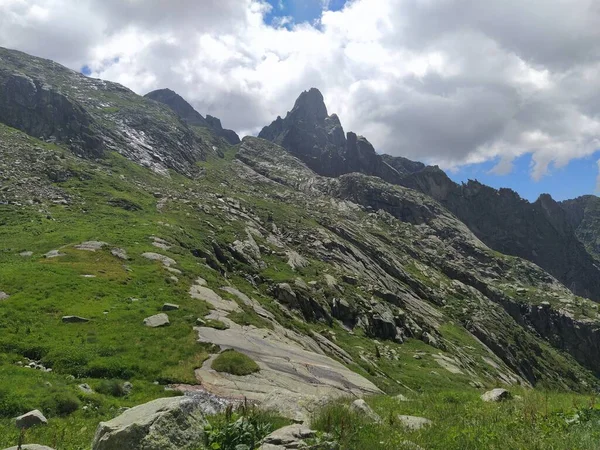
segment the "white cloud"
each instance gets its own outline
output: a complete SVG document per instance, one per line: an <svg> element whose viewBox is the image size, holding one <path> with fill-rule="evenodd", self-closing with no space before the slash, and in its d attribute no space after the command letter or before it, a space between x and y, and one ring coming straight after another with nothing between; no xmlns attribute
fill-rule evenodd
<svg viewBox="0 0 600 450"><path fill-rule="evenodd" d="M514 158L532 153L531 177L539 180L552 167L562 167L572 159L588 156L600 146L600 5L593 0L351 0L341 11L328 11L328 1L314 2L324 7L318 24L295 24L283 16L267 26L263 20L265 13L279 11L261 0L185 0L174 2L159 0L0 0L0 44L50 58L77 69L87 64L96 76L120 82L142 94L154 88L171 87L187 99L201 112L221 117L225 126L253 134L277 116L285 114L301 91L313 86L321 88L330 110L339 114L346 129L366 135L380 151L435 163L449 169L486 161L498 161L493 173L509 174Z"/></svg>

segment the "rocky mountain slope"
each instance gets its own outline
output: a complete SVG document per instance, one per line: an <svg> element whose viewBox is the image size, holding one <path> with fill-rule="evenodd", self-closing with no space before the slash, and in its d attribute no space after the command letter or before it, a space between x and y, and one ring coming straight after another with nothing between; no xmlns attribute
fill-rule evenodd
<svg viewBox="0 0 600 450"><path fill-rule="evenodd" d="M190 126L197 126L211 129L216 135L222 137L231 145L237 145L240 141L239 137L233 130L223 129L219 119L209 115L205 118L192 107L191 105L175 92L169 89L159 89L146 94L145 97L166 104Z"/></svg>
<svg viewBox="0 0 600 450"><path fill-rule="evenodd" d="M318 92L304 93L291 113L261 133L283 145L248 136L232 147L212 129L187 122L166 106L114 84L87 78L50 62L7 49L0 52L0 373L11 389L0 388L0 445L15 445L19 436L11 418L37 408L49 417L48 427L33 430L27 437L49 445L61 440L61 449L88 448L99 422L96 447L124 418L112 420L121 409L178 392L215 395L222 401L250 401L299 421L309 420L323 403L342 396L412 395L457 391L479 396L486 389L500 386L588 391L596 387L600 369L597 303L575 295L549 273L529 261L492 250L470 225L434 197L395 182L431 169L404 159L378 156L365 139L343 133L335 116L328 116ZM232 357L248 366L216 370ZM338 163L348 164L343 171L320 174L320 167L335 171ZM393 438L403 443L404 432ZM383 440L372 448L386 448Z"/></svg>
<svg viewBox="0 0 600 450"><path fill-rule="evenodd" d="M349 132L346 138L337 115L329 116L321 94L318 90L312 89L302 93L285 119L278 118L269 126L264 128L258 136L283 146L297 156L316 172L322 175L332 177L354 172L376 176L390 183L404 186L420 191L437 200L469 227L472 232L488 246L499 252L528 259L546 270L567 286L576 294L596 300L600 300L600 270L582 242L589 248L591 237L579 239L586 232L576 233L577 224L569 220L560 205L548 195L542 195L534 204L522 199L516 193L508 189L497 190L474 181L461 185L453 182L442 170L403 158L377 154L366 139Z"/></svg>

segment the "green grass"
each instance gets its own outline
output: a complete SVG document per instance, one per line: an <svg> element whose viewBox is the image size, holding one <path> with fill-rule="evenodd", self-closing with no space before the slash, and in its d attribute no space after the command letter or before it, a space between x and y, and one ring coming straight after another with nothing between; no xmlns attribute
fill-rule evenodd
<svg viewBox="0 0 600 450"><path fill-rule="evenodd" d="M248 356L235 350L229 349L219 354L213 361L211 365L211 368L219 372L223 372L235 375L243 376L258 372L260 369L258 365Z"/></svg>
<svg viewBox="0 0 600 450"><path fill-rule="evenodd" d="M595 405L595 398L569 394L529 391L518 391L520 398L500 403L485 403L479 397L479 393L462 391L427 394L404 393L411 401L403 402L384 396L366 399L383 420L381 424L374 423L364 416L353 413L347 409L346 402L333 403L325 407L315 415L312 425L315 429L332 434L345 450L361 450L367 448L374 450L384 450L410 448L405 442L411 442L432 450L526 449L530 450L561 449L597 449L600 433L597 424L600 419L600 410ZM397 419L398 414L424 417L431 420L434 424L419 431L407 431Z"/></svg>

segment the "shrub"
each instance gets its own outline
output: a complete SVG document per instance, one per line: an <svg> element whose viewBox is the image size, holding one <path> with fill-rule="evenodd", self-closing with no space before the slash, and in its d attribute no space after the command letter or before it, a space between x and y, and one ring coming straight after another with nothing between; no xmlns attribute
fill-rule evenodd
<svg viewBox="0 0 600 450"><path fill-rule="evenodd" d="M224 351L216 357L212 363L211 367L218 372L223 372L242 376L254 373L260 370L259 366L249 357L235 350L230 349Z"/></svg>
<svg viewBox="0 0 600 450"><path fill-rule="evenodd" d="M118 380L104 380L99 383L96 388L97 392L105 395L109 395L115 397L122 397L128 394L127 393L124 388L122 383Z"/></svg>
<svg viewBox="0 0 600 450"><path fill-rule="evenodd" d="M234 413L230 406L226 411L224 415L213 417L209 424L205 428L205 446L210 449L226 450L243 449L255 449L260 443L262 439L279 426L283 426L289 423L274 415L243 407Z"/></svg>
<svg viewBox="0 0 600 450"><path fill-rule="evenodd" d="M43 400L42 404L43 410L49 414L59 416L66 416L71 414L79 408L81 404L80 400L73 394L68 392L57 392Z"/></svg>

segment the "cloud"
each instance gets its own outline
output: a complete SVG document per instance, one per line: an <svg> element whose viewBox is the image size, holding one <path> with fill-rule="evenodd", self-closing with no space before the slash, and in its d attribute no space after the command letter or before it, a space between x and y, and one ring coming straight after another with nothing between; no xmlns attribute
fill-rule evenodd
<svg viewBox="0 0 600 450"><path fill-rule="evenodd" d="M277 16L279 8L260 0L183 0L176 2L155 0L0 0L0 44L56 60L78 70L86 64L94 76L119 81L141 94L155 88L171 87L191 102L199 111L220 117L225 125L244 133L255 133L279 115L284 115L301 91L313 86L321 88L331 112L338 112L346 129L363 134L382 152L423 160L450 169L466 164L497 161L492 173L509 174L514 159L525 154L532 154L531 176L538 180L552 168L566 165L571 159L587 157L600 147L600 8L595 0L369 0L350 0L341 11L329 11L327 1L313 0L322 13L317 23L296 23L286 16L264 23L266 14Z"/></svg>

